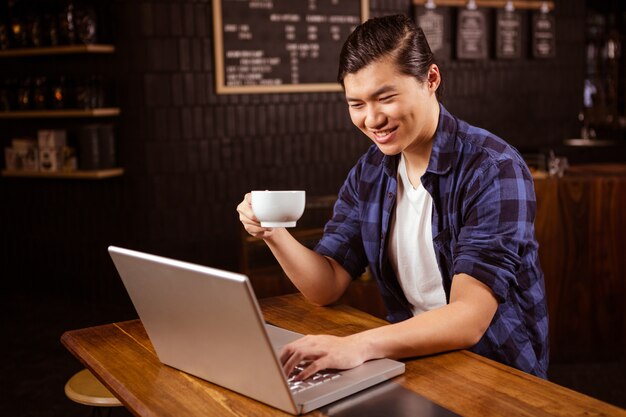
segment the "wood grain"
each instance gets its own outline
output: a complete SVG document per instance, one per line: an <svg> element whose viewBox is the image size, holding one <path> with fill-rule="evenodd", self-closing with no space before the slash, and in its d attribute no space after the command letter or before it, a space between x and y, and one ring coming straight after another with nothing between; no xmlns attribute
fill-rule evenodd
<svg viewBox="0 0 626 417"><path fill-rule="evenodd" d="M626 311L624 305L626 298L626 166L606 167L577 167L566 177L559 179L535 179L537 199L536 233L540 246L540 259L545 278L550 320L551 359L557 361L580 361L619 360L626 357Z"/></svg>
<svg viewBox="0 0 626 417"><path fill-rule="evenodd" d="M140 320L131 321L66 332L61 339L63 344L93 372L122 402L135 416L281 416L287 414L164 365L160 364ZM407 372L393 381L453 411L466 416L504 415L509 416L590 416L626 416L626 411L465 351L459 351L407 361ZM386 324L384 321L346 306L318 307L310 305L299 295L288 295L260 301L266 320L286 328L304 333L326 333L340 336ZM314 411L309 415L322 416L321 411Z"/></svg>

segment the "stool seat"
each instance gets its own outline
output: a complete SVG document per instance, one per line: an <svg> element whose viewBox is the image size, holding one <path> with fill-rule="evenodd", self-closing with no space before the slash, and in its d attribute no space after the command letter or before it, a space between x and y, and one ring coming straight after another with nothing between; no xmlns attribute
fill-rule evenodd
<svg viewBox="0 0 626 417"><path fill-rule="evenodd" d="M65 385L65 393L68 398L75 402L89 406L102 407L111 407L122 406L122 404L88 369L84 369L71 377Z"/></svg>

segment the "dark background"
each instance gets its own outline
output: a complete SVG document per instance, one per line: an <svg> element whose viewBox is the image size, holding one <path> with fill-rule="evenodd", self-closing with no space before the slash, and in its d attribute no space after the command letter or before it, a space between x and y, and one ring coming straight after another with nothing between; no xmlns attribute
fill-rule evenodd
<svg viewBox="0 0 626 417"><path fill-rule="evenodd" d="M116 45L115 55L1 59L0 78L22 73L49 74L102 73L112 80L112 100L122 109L120 117L107 120L116 124L119 163L126 171L122 177L98 181L0 178L1 335L5 339L2 366L2 397L0 415L65 415L85 413L78 405L68 411L61 388L69 376L82 367L60 346L59 337L64 330L134 317L134 312L105 249L111 244L237 271L241 231L235 207L250 189L305 189L309 196L336 194L351 166L370 144L351 124L342 93L216 95L214 84L211 2L186 0L115 0L99 3L108 10L110 41ZM448 61L442 64L443 104L456 116L494 132L525 152L539 152L551 149L567 154L572 162L593 158L597 160L625 160L624 154L568 149L562 145L564 139L579 136L584 76L586 4L584 0L556 0L556 59L534 61L527 50L520 61ZM38 128L73 127L86 121L0 120L0 144L8 146L11 137L31 134ZM585 376L594 365L573 364L578 374L562 382L608 401L618 402L614 386L602 389ZM413 12L409 0L371 0L371 16ZM555 368L555 377L566 378L566 373ZM530 14L524 11L524 22L529 22Z"/></svg>
<svg viewBox="0 0 626 417"><path fill-rule="evenodd" d="M116 298L121 288L105 249L109 244L119 245L229 269L237 269L239 227L235 207L246 192L252 189L306 189L309 196L335 194L353 163L370 144L351 124L342 93L216 95L214 91L211 3L195 1L114 1L109 4L116 54L99 56L87 55L10 59L3 59L1 73L104 73L114 81L115 96L122 113L116 118L118 158L126 173L123 177L101 181L85 181L0 178L0 230L0 251L8 288L77 295L81 297ZM557 59L506 61L451 61L442 65L444 106L459 117L494 132L522 150L559 147L565 138L576 136L580 128L577 115L582 105L585 6L583 1L557 1ZM86 121L0 120L0 135L6 146L9 139L42 128L77 125ZM371 1L371 16L411 11L409 1Z"/></svg>

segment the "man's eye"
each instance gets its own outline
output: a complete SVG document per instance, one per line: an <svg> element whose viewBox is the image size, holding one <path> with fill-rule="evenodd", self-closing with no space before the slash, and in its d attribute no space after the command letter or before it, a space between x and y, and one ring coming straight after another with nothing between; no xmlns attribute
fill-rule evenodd
<svg viewBox="0 0 626 417"><path fill-rule="evenodd" d="M396 96L394 95L390 95L388 96L380 97L379 101L389 101L394 97Z"/></svg>
<svg viewBox="0 0 626 417"><path fill-rule="evenodd" d="M361 103L351 103L350 102L349 107L354 109L358 109L363 107L363 104Z"/></svg>

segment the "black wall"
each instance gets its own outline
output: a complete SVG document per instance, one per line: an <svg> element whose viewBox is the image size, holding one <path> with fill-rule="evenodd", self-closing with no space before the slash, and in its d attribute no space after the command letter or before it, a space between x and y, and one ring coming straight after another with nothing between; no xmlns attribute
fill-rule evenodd
<svg viewBox="0 0 626 417"><path fill-rule="evenodd" d="M235 208L245 192L254 189L305 189L310 196L336 193L350 167L369 144L351 124L341 93L239 95L216 96L214 86L211 3L207 1L177 0L115 0L108 3L117 52L113 56L49 58L41 60L13 59L0 62L0 75L32 71L103 71L115 79L115 96L123 115L113 120L117 126L119 159L126 172L123 177L99 181L0 178L0 251L3 289L52 293L110 302L126 298L105 249L113 244L233 270L238 268L238 242L240 228ZM584 0L556 0L557 59L537 61L527 57L519 61L448 62L442 69L445 86L444 105L459 117L492 131L522 149L558 146L564 138L575 135L579 128L576 117L581 106L584 57ZM63 122L0 120L0 139L5 147L12 136L37 128L81 124L81 120ZM409 0L371 0L371 16L412 11Z"/></svg>

